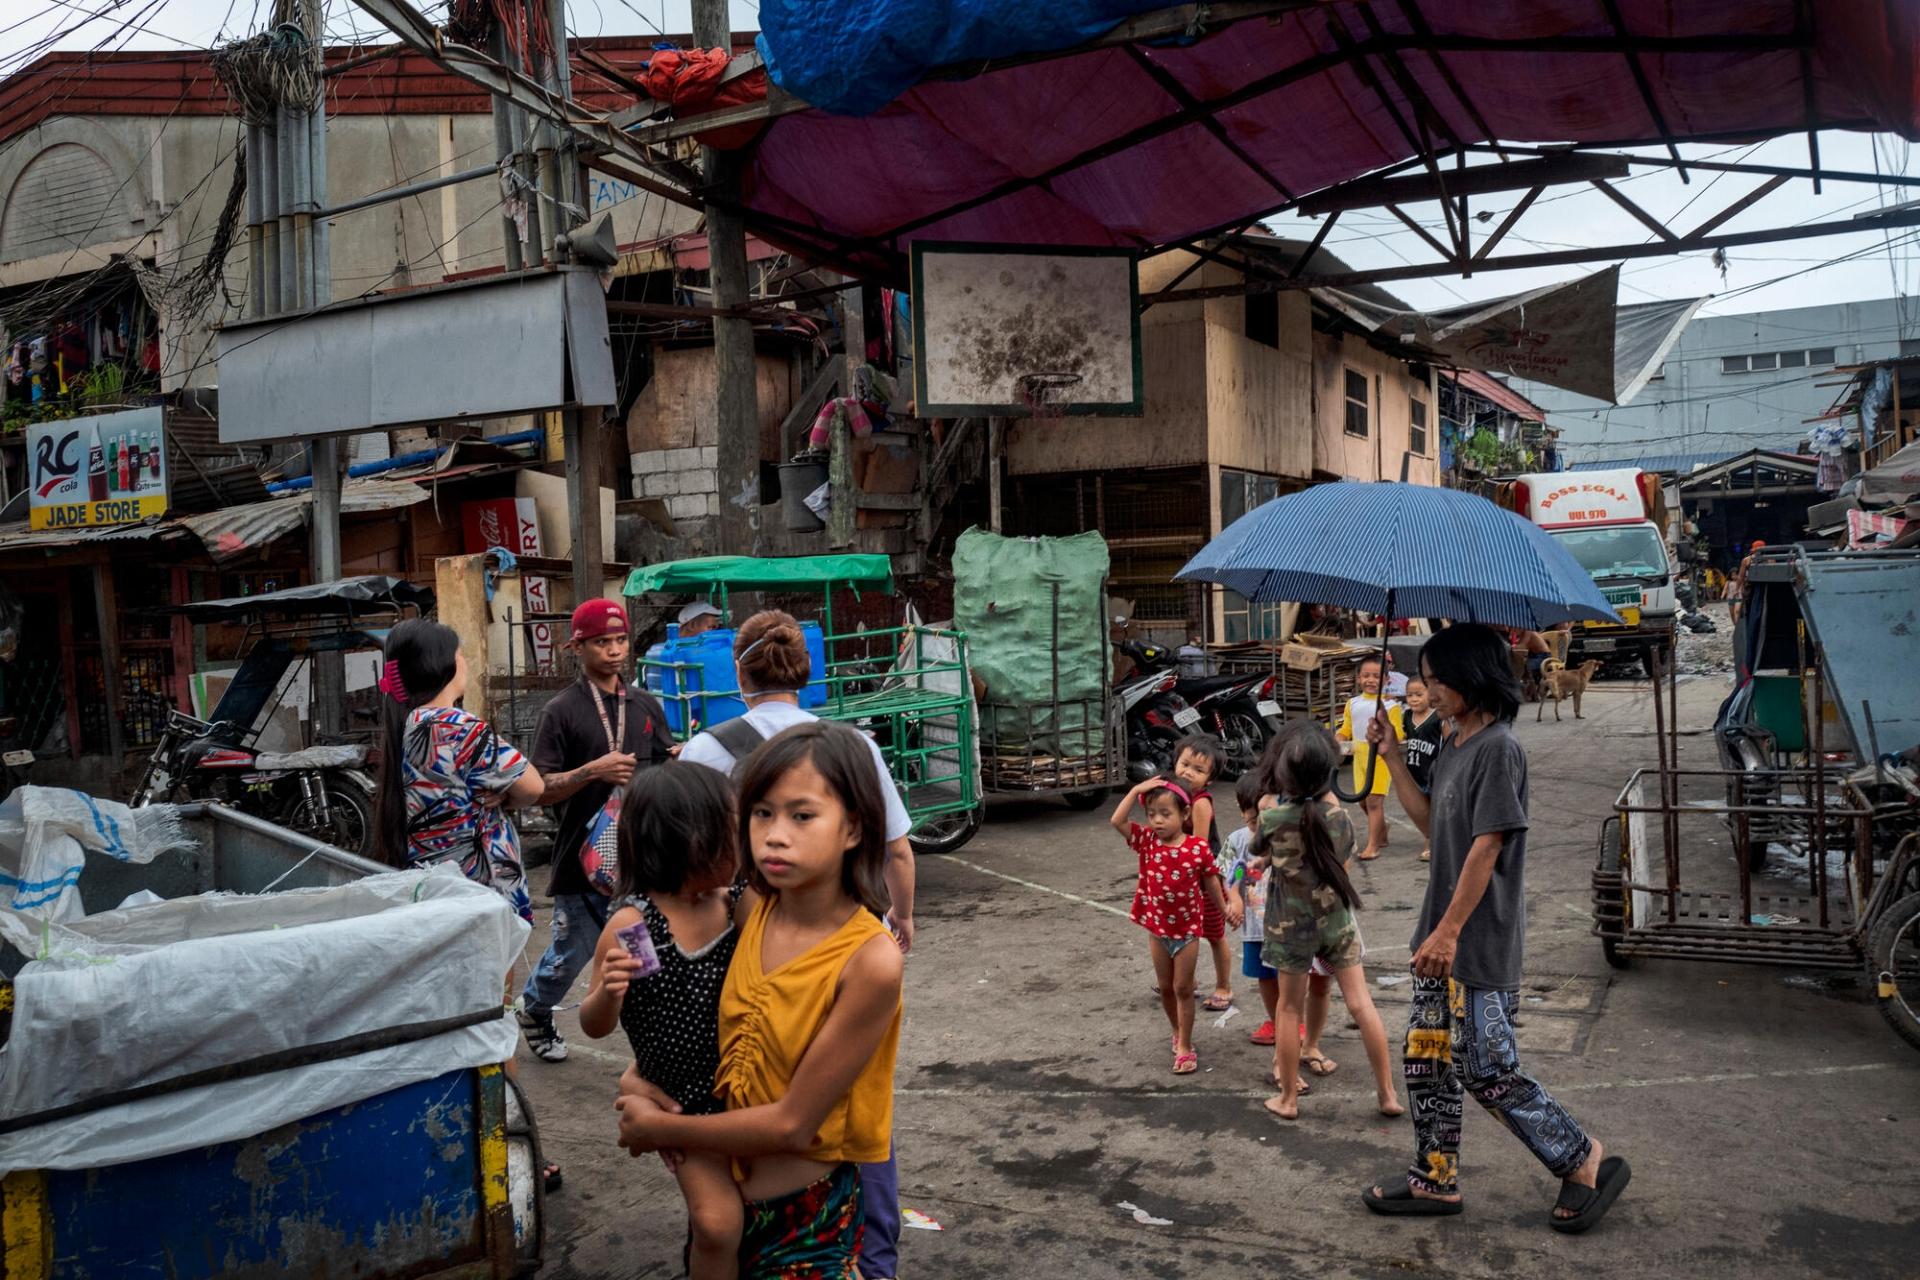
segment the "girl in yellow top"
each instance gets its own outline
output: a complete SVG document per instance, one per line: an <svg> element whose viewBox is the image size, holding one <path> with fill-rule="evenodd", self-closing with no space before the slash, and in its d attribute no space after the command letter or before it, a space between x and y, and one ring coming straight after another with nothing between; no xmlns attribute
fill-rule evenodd
<svg viewBox="0 0 1920 1280"><path fill-rule="evenodd" d="M1369 656L1361 661L1356 676L1361 693L1347 702L1335 731L1340 739L1354 744L1352 756L1354 790L1365 793L1362 802L1367 822L1367 844L1357 856L1362 861L1374 860L1390 839L1383 806L1390 784L1384 761L1373 773L1372 788L1368 788L1368 774L1373 758L1373 749L1367 742L1367 732L1373 717L1382 705L1396 731L1396 741L1404 737L1403 708L1400 702L1380 697L1384 666L1379 656Z"/></svg>
<svg viewBox="0 0 1920 1280"><path fill-rule="evenodd" d="M741 843L752 851L748 880L764 900L749 914L721 995L719 1018L720 1064L713 1089L727 1110L716 1115L689 1115L631 1070L621 1080L620 1143L632 1152L702 1150L732 1157L746 1207L739 1271L742 1278L855 1277L864 1205L856 1163L884 1161L890 1150L893 1076L901 1020L902 956L884 925L885 812L868 745L856 731L829 722L808 722L771 737L746 761L740 781Z"/></svg>

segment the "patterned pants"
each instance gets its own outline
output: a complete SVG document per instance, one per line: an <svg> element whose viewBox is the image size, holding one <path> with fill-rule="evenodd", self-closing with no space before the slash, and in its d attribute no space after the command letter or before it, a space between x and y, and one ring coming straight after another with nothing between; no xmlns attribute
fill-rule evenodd
<svg viewBox="0 0 1920 1280"><path fill-rule="evenodd" d="M748 1202L739 1259L741 1280L854 1280L857 1260L861 1253L863 1209L862 1183L858 1166L843 1162L821 1179L793 1193L772 1199Z"/></svg>
<svg viewBox="0 0 1920 1280"><path fill-rule="evenodd" d="M1586 1161L1592 1144L1577 1123L1540 1085L1520 1070L1511 1020L1516 997L1514 992L1471 988L1451 980L1414 976L1403 1068L1416 1136L1416 1160L1409 1172L1410 1182L1432 1193L1456 1193L1464 1091L1500 1120L1556 1178L1566 1178Z"/></svg>

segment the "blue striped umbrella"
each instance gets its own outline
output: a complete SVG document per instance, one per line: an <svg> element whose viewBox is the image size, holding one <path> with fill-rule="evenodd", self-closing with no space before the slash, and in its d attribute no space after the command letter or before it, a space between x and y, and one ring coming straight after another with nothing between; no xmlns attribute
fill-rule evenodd
<svg viewBox="0 0 1920 1280"><path fill-rule="evenodd" d="M1179 571L1178 579L1216 583L1254 601L1286 601L1341 606L1387 617L1426 617L1539 629L1570 621L1620 622L1590 576L1556 540L1539 527L1481 497L1457 490L1393 482L1332 482L1274 499L1236 520Z"/></svg>

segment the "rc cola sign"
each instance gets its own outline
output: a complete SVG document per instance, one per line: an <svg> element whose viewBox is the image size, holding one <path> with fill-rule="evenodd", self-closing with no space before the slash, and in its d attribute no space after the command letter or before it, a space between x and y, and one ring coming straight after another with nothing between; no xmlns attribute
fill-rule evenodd
<svg viewBox="0 0 1920 1280"><path fill-rule="evenodd" d="M34 530L135 523L167 512L168 501L163 409L155 407L58 421L28 428L27 454L30 482L30 525Z"/></svg>

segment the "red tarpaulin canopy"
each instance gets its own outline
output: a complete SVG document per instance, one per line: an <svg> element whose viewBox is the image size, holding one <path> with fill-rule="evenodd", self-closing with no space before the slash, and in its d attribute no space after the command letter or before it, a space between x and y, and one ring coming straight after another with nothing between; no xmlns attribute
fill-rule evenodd
<svg viewBox="0 0 1920 1280"><path fill-rule="evenodd" d="M1270 9L1184 43L1093 48L960 78L928 79L871 117L845 117L808 109L773 120L753 148L745 186L750 221L800 249L892 267L912 239L1150 248L1181 242L1293 207L1304 196L1403 162L1493 140L1621 146L1756 139L1818 128L1888 131L1920 139L1920 4L1913 0L1688 0L1404 0L1400 2L1211 7L1218 12Z"/></svg>

